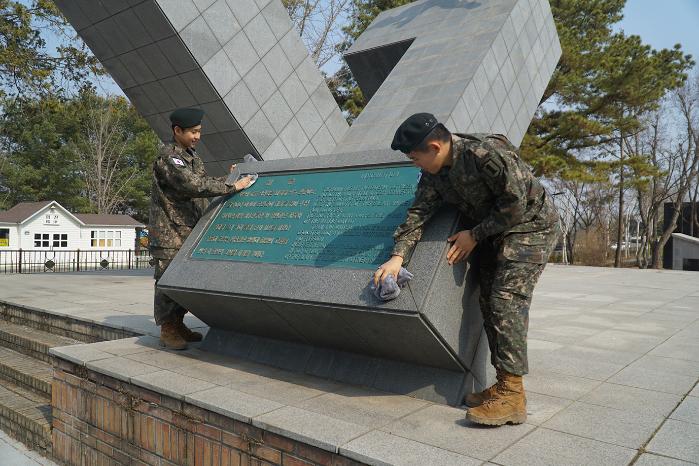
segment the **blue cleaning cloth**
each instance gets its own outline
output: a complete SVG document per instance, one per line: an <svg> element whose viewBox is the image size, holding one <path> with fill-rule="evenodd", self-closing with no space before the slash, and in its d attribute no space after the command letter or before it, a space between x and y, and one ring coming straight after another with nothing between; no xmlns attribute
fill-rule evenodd
<svg viewBox="0 0 699 466"><path fill-rule="evenodd" d="M386 301L394 299L400 294L400 290L413 278L413 274L408 271L403 267L401 267L397 279L391 274L388 275L383 282L379 282L378 286L374 285L373 279L370 283L370 288L376 297L382 300Z"/></svg>

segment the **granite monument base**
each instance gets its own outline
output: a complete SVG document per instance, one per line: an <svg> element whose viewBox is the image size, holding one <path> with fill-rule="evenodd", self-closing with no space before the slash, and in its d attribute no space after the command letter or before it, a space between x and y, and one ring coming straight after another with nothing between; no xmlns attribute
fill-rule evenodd
<svg viewBox="0 0 699 466"><path fill-rule="evenodd" d="M212 328L203 348L288 369L449 404L458 404L465 392L486 386L485 365L487 349L478 302L474 272L466 263L450 266L446 263L447 237L459 228L460 217L452 210L441 211L430 221L407 266L415 276L395 300L384 302L375 297L368 285L374 270L390 256L393 230L403 221L417 183L417 174L407 161L391 151L364 154L346 154L240 165L242 170L261 174L255 187L213 203L160 281L159 287Z"/></svg>

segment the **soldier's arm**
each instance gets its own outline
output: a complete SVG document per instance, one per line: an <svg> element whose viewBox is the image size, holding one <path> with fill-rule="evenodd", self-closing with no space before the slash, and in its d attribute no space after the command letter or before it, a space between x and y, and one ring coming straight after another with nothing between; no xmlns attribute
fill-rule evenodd
<svg viewBox="0 0 699 466"><path fill-rule="evenodd" d="M421 178L417 188L415 198L412 205L408 210L405 222L398 227L393 235L395 244L391 254L403 257L407 262L415 246L422 236L425 224L434 214L443 202L442 198L434 186L428 175L421 176Z"/></svg>
<svg viewBox="0 0 699 466"><path fill-rule="evenodd" d="M501 233L520 223L526 210L527 200L527 187L526 182L527 178L514 160L502 154L491 146L488 150L488 154L477 161L477 166L485 182L495 195L495 206L488 216L471 231L474 240L481 241L487 237Z"/></svg>
<svg viewBox="0 0 699 466"><path fill-rule="evenodd" d="M173 161L173 158L168 156L162 156L155 161L154 169L158 179L161 184L166 185L169 190L175 192L183 197L197 198L204 197L214 197L236 192L235 186L226 184L224 179L199 175L193 172L189 167L180 165Z"/></svg>

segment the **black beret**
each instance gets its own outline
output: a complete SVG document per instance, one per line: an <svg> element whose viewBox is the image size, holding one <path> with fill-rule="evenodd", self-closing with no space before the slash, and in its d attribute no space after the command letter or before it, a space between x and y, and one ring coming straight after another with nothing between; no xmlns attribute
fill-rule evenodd
<svg viewBox="0 0 699 466"><path fill-rule="evenodd" d="M200 125L204 114L203 110L196 108L180 108L170 113L170 120L173 126L178 126L184 129L194 127Z"/></svg>
<svg viewBox="0 0 699 466"><path fill-rule="evenodd" d="M400 125L396 131L391 145L391 149L400 151L407 154L420 144L431 131L440 124L437 120L435 116L429 113L417 113L409 117Z"/></svg>

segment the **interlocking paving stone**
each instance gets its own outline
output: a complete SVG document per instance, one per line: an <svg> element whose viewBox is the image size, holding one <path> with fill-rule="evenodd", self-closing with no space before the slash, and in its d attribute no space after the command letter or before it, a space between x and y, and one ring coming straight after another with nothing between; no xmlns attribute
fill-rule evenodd
<svg viewBox="0 0 699 466"><path fill-rule="evenodd" d="M632 365L623 369L612 377L608 379L608 382L646 389L681 395L687 393L694 385L697 379L697 375L681 375L664 371L654 370Z"/></svg>
<svg viewBox="0 0 699 466"><path fill-rule="evenodd" d="M87 344L82 344L78 345L50 348L49 353L54 356L59 357L80 365L83 365L87 362L103 359L111 358L113 355L96 349Z"/></svg>
<svg viewBox="0 0 699 466"><path fill-rule="evenodd" d="M654 454L648 453L643 453L634 464L634 466L688 466L694 463L689 463L684 461Z"/></svg>
<svg viewBox="0 0 699 466"><path fill-rule="evenodd" d="M120 356L151 351L155 348L159 347L158 339L150 336L141 336L129 338L99 342L91 344L92 347L99 350L116 356Z"/></svg>
<svg viewBox="0 0 699 466"><path fill-rule="evenodd" d="M615 465L624 466L628 464L636 454L635 450L544 428L539 428L523 438L493 459L495 463L507 466L542 466L546 465L555 466L559 465L576 466L604 465L609 466Z"/></svg>
<svg viewBox="0 0 699 466"><path fill-rule="evenodd" d="M670 457L695 463L699 463L699 428L699 424L694 424L668 419L646 447L646 451L659 454Z"/></svg>
<svg viewBox="0 0 699 466"><path fill-rule="evenodd" d="M565 399L576 400L587 394L602 383L601 381L550 372L545 372L536 368L524 378L525 391L539 393Z"/></svg>
<svg viewBox="0 0 699 466"><path fill-rule="evenodd" d="M554 372L567 375L574 376L603 381L615 374L625 367L625 364L612 362L591 358L585 358L581 356L573 356L569 354L565 354L561 351L544 354L534 354L529 357L529 365L545 372Z"/></svg>
<svg viewBox="0 0 699 466"><path fill-rule="evenodd" d="M256 376L258 377L247 377L243 379L238 379L227 386L245 393L252 394L285 404L296 404L308 399L314 398L335 390L339 388L340 384L328 380L309 378L302 382L294 383L283 380L277 380L270 378Z"/></svg>
<svg viewBox="0 0 699 466"><path fill-rule="evenodd" d="M442 466L459 466L480 465L482 461L416 441L396 436L380 431L372 431L340 447L340 453L353 459L372 465L382 465L423 466L427 464L432 464Z"/></svg>
<svg viewBox="0 0 699 466"><path fill-rule="evenodd" d="M682 339L675 339L671 338L664 342L648 353L651 355L669 357L684 360L696 361L699 362L699 344L697 341L693 341Z"/></svg>
<svg viewBox="0 0 699 466"><path fill-rule="evenodd" d="M97 372L102 373L120 380L129 381L131 377L147 374L160 371L160 368L130 360L118 356L111 358L85 362L86 367Z"/></svg>
<svg viewBox="0 0 699 466"><path fill-rule="evenodd" d="M173 397L177 399L185 399L183 396L215 387L214 384L189 377L173 372L165 370L159 371L137 376L131 378L131 382L139 386L159 392Z"/></svg>
<svg viewBox="0 0 699 466"><path fill-rule="evenodd" d="M190 349L186 351L174 351L172 352L160 350L155 350L126 355L125 358L141 362L164 369L171 369L199 363L197 357L201 352L195 349Z"/></svg>
<svg viewBox="0 0 699 466"><path fill-rule="evenodd" d="M220 363L213 362L206 362L202 361L195 364L186 365L181 367L176 367L169 369L175 372L219 385L226 385L245 378L248 374L239 370Z"/></svg>
<svg viewBox="0 0 699 466"><path fill-rule="evenodd" d="M576 435L631 448L636 449L646 442L665 418L661 415L645 414L634 411L626 411L593 405L586 403L576 402L569 407L558 413L542 425L544 427Z"/></svg>
<svg viewBox="0 0 699 466"><path fill-rule="evenodd" d="M671 419L683 421L696 424L699 424L699 398L689 396L685 398L670 416Z"/></svg>
<svg viewBox="0 0 699 466"><path fill-rule="evenodd" d="M654 348L666 339L661 336L653 336L617 330L607 330L578 342L582 346L589 346L607 349L638 353L646 353Z"/></svg>
<svg viewBox="0 0 699 466"><path fill-rule="evenodd" d="M322 395L295 404L297 407L354 423L360 425L376 428L387 424L401 417L416 411L428 405L425 401L409 397L355 387L344 387L336 392Z"/></svg>
<svg viewBox="0 0 699 466"><path fill-rule="evenodd" d="M526 391L527 405L527 423L537 425L541 424L549 419L554 415L564 409L572 403L572 400L545 395L530 391Z"/></svg>
<svg viewBox="0 0 699 466"><path fill-rule="evenodd" d="M251 395L225 387L215 387L185 396L185 401L220 414L248 423L251 422L251 418L270 412L285 406L270 400Z"/></svg>
<svg viewBox="0 0 699 466"><path fill-rule="evenodd" d="M699 377L699 362L663 357L659 357L648 355L646 355L629 365L629 367L639 368L679 375L693 376L694 375Z"/></svg>
<svg viewBox="0 0 699 466"><path fill-rule="evenodd" d="M370 430L369 428L298 408L288 406L253 418L253 425L308 444L336 452L340 446Z"/></svg>
<svg viewBox="0 0 699 466"><path fill-rule="evenodd" d="M579 400L588 403L617 409L647 413L651 413L666 417L677 405L681 401L681 396L641 389L622 385L604 383Z"/></svg>
<svg viewBox="0 0 699 466"><path fill-rule="evenodd" d="M433 405L404 417L380 429L385 432L459 453L463 455L484 460L488 460L536 427L529 424L523 424L498 430L497 434L493 434L493 429L476 426L465 420L465 410L439 405Z"/></svg>

